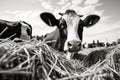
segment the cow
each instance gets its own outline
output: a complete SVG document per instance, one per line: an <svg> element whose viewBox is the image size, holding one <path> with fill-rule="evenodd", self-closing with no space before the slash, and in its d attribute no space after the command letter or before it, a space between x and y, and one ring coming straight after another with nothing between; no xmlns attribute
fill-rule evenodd
<svg viewBox="0 0 120 80"><path fill-rule="evenodd" d="M0 39L3 39L8 38L12 40L15 38L19 38L23 40L28 40L32 38L32 29L31 25L24 21L13 21L15 22L3 20L0 19Z"/></svg>
<svg viewBox="0 0 120 80"><path fill-rule="evenodd" d="M45 38L44 36L44 41L54 41L50 43L47 44L57 50L62 51L68 52L67 53L66 59L67 57L67 59L71 59L73 55L74 52L79 52L77 51L81 50L82 41L83 29L84 27L88 27L92 26L98 22L100 18L98 15L93 14L88 16L83 20L80 18L84 16L82 15L80 15L76 13L76 11L69 9L70 10L66 10L65 13L59 13L61 16L58 20L53 14L48 12L44 12L40 14L40 18L49 26L52 27L56 26L57 27L53 32L46 34Z"/></svg>

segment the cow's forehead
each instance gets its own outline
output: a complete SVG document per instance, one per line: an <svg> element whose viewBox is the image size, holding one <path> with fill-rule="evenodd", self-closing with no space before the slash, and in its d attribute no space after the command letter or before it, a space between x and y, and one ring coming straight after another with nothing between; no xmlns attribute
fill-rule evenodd
<svg viewBox="0 0 120 80"><path fill-rule="evenodd" d="M73 14L74 13L69 14L71 13L67 14L65 14L61 17L66 21L68 27L70 24L71 26L75 24L78 24L80 19L82 18L78 17L80 16L75 13Z"/></svg>
<svg viewBox="0 0 120 80"><path fill-rule="evenodd" d="M74 13L68 13L70 14L65 14L62 16L65 20L68 19L73 19L77 17L79 17L76 13L72 14Z"/></svg>

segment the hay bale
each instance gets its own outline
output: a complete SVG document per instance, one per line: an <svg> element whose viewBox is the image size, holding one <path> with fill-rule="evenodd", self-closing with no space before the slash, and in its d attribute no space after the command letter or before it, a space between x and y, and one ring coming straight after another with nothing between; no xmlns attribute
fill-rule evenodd
<svg viewBox="0 0 120 80"><path fill-rule="evenodd" d="M102 65L104 66L99 66L92 68L94 67L89 68L84 72L79 75L73 75L71 76L58 79L56 80L120 80L120 75L107 65Z"/></svg>
<svg viewBox="0 0 120 80"><path fill-rule="evenodd" d="M120 80L120 75L113 70L113 69L106 65L104 65L102 66L96 67L92 69L89 69L82 74L80 74L84 76L80 79L82 80Z"/></svg>
<svg viewBox="0 0 120 80"><path fill-rule="evenodd" d="M90 53L85 57L83 61L83 65L86 67L89 67L95 64L100 61L101 62L105 59L107 54L108 54L106 50L96 50Z"/></svg>
<svg viewBox="0 0 120 80"><path fill-rule="evenodd" d="M108 60L107 58L106 63L107 64L111 67L116 71L119 73L120 73L120 46L118 46L120 45L116 46L116 48L112 50L112 52L107 56Z"/></svg>

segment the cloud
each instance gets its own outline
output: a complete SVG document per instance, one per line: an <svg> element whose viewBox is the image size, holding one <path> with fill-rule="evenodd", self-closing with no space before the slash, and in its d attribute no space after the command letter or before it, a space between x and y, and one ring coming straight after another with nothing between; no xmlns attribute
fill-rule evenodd
<svg viewBox="0 0 120 80"><path fill-rule="evenodd" d="M71 4L76 6L80 5L83 1L84 0L71 0Z"/></svg>
<svg viewBox="0 0 120 80"><path fill-rule="evenodd" d="M83 3L86 5L88 5L93 4L91 5L96 4L100 1L98 0L87 0Z"/></svg>
<svg viewBox="0 0 120 80"><path fill-rule="evenodd" d="M96 10L92 13L94 14L98 14L96 15L102 16L104 12L104 10Z"/></svg>
<svg viewBox="0 0 120 80"><path fill-rule="evenodd" d="M102 5L102 3L96 3L98 4L90 5L86 5L81 8L80 13L82 13L84 15L94 14L92 13L96 14L100 14L101 12L101 16L104 10L97 10L96 7Z"/></svg>
<svg viewBox="0 0 120 80"><path fill-rule="evenodd" d="M60 0L58 3L58 4L63 6L64 5L68 3L71 3L73 5L79 5L84 1L82 0Z"/></svg>
<svg viewBox="0 0 120 80"><path fill-rule="evenodd" d="M89 5L84 7L83 7L80 12L80 13L84 14L84 15L89 13L89 14L95 11L95 6L91 5Z"/></svg>
<svg viewBox="0 0 120 80"><path fill-rule="evenodd" d="M52 1L50 0L32 0L32 4L33 3L39 4L39 8L42 10L46 10L53 11L54 7L52 4Z"/></svg>
<svg viewBox="0 0 120 80"><path fill-rule="evenodd" d="M102 15L104 10L96 10L96 7L100 6L103 4L98 2L100 1L98 0L60 0L60 2L58 4L61 6L55 10L60 11L58 10L66 12L64 11L68 9L73 9L74 10L78 13L83 15L87 15L95 13L94 14Z"/></svg>
<svg viewBox="0 0 120 80"><path fill-rule="evenodd" d="M48 2L42 1L41 4L42 7L48 10L53 10L53 7L51 6L51 2L47 1Z"/></svg>
<svg viewBox="0 0 120 80"><path fill-rule="evenodd" d="M68 0L61 0L56 4L62 5L66 5L64 4L68 3Z"/></svg>

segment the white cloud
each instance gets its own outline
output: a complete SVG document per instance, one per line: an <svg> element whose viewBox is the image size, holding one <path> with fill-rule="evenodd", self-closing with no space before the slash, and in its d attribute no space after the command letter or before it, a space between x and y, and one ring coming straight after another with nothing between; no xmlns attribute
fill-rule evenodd
<svg viewBox="0 0 120 80"><path fill-rule="evenodd" d="M98 0L85 0L87 1L81 0L60 0L59 4L60 3L61 4L59 8L57 8L57 11L60 11L58 10L66 12L64 11L68 9L73 9L74 10L78 13L83 15L87 15L95 13L94 14L102 15L104 10L96 10L97 5L98 6L101 6L103 4L98 2L100 1ZM88 5L88 3L89 3L89 4Z"/></svg>
<svg viewBox="0 0 120 80"><path fill-rule="evenodd" d="M83 7L81 11L80 12L85 15L88 14L89 14L95 11L95 6L91 5L90 5Z"/></svg>
<svg viewBox="0 0 120 80"><path fill-rule="evenodd" d="M72 5L78 6L79 5L84 1L82 0L71 0Z"/></svg>
<svg viewBox="0 0 120 80"><path fill-rule="evenodd" d="M102 3L97 3L99 4L91 5L86 5L80 9L82 10L79 12L83 14L83 15L87 15L92 14L96 12L97 13L98 12L102 14L104 10L96 10L96 7L102 5Z"/></svg>
<svg viewBox="0 0 120 80"><path fill-rule="evenodd" d="M71 3L73 5L79 5L84 1L82 0L60 0L58 3L58 4L63 6L64 5L68 3Z"/></svg>
<svg viewBox="0 0 120 80"><path fill-rule="evenodd" d="M96 10L91 14L96 14L100 16L102 16L104 12L104 10Z"/></svg>
<svg viewBox="0 0 120 80"><path fill-rule="evenodd" d="M83 3L86 5L92 4L96 4L100 1L98 0L87 0Z"/></svg>
<svg viewBox="0 0 120 80"><path fill-rule="evenodd" d="M41 6L46 9L49 10L53 10L53 7L51 6L51 2L47 1L47 2L42 1L44 2L41 2Z"/></svg>
<svg viewBox="0 0 120 80"><path fill-rule="evenodd" d="M68 9L71 5L71 3L70 2L66 3L63 7L62 5L61 9L64 10Z"/></svg>
<svg viewBox="0 0 120 80"><path fill-rule="evenodd" d="M32 0L32 4L33 3L39 4L39 7L42 11L42 9L45 10L43 9L48 10L52 11L54 7L53 8L52 1L50 0Z"/></svg>
<svg viewBox="0 0 120 80"><path fill-rule="evenodd" d="M57 3L60 5L64 5L69 2L68 1L68 0L61 0Z"/></svg>

